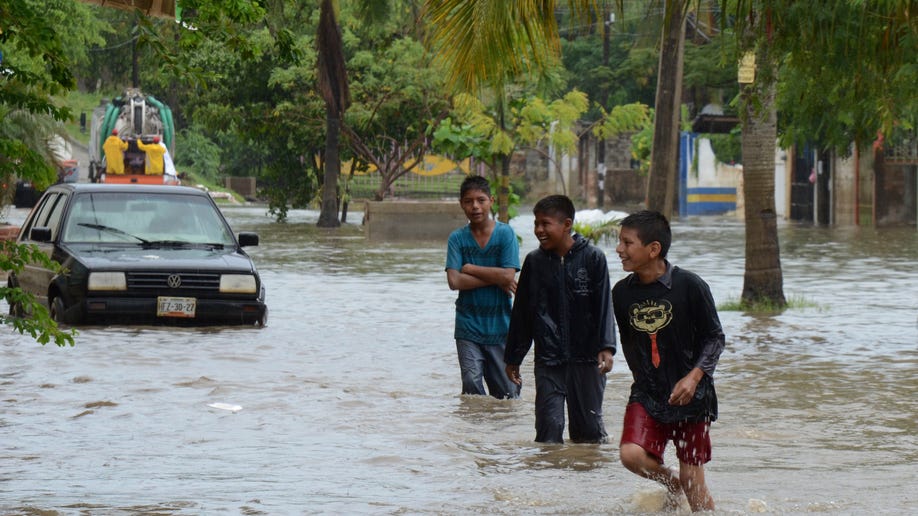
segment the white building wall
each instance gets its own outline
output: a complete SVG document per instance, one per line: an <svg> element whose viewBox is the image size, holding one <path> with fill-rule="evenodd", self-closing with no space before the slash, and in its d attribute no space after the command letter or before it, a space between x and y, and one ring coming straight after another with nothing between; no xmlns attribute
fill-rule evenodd
<svg viewBox="0 0 918 516"><path fill-rule="evenodd" d="M784 149L781 149L776 143L775 170L775 197L776 217L786 219L789 217L790 196L790 185L789 170L787 166L789 155Z"/></svg>
<svg viewBox="0 0 918 516"><path fill-rule="evenodd" d="M716 158L709 139L700 137L697 141L698 147L697 174L689 174L688 187L738 187L741 183L742 167L738 165L732 165L719 162Z"/></svg>

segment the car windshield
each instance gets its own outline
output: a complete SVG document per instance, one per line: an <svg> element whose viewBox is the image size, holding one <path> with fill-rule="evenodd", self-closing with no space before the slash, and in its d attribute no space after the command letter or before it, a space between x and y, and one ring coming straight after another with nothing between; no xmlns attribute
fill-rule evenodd
<svg viewBox="0 0 918 516"><path fill-rule="evenodd" d="M231 246L235 244L232 234L218 211L207 198L190 195L142 192L134 193L96 192L77 196L74 200L62 234L62 241L68 243L132 243L144 245L192 245Z"/></svg>

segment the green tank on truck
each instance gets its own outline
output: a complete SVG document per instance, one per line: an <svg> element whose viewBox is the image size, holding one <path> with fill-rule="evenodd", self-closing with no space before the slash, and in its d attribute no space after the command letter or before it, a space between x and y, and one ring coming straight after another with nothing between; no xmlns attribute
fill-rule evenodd
<svg viewBox="0 0 918 516"><path fill-rule="evenodd" d="M129 147L125 154L126 173L132 170L136 173L143 174L144 153L135 146L138 139L147 142L158 136L174 159L175 153L175 128L171 110L168 105L136 88L130 88L110 101L103 99L93 112L90 124L89 165L89 176L91 181L97 182L106 170L105 157L102 147L105 140L114 130L118 130L118 136L129 143Z"/></svg>

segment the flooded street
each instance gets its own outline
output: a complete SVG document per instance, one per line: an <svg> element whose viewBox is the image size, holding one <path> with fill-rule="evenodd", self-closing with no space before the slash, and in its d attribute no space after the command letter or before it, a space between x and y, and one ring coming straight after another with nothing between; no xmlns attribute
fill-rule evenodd
<svg viewBox="0 0 918 516"><path fill-rule="evenodd" d="M624 470L616 447L631 378L621 352L609 377L604 408L610 445L534 444L532 355L523 363L523 399L507 401L461 396L453 332L454 298L444 278L445 242L370 244L355 224L334 232L316 229L317 211L291 211L288 224L275 224L262 207L225 207L234 231L258 231L262 244L250 250L266 284L269 319L267 328L84 327L72 348L44 347L5 328L0 336L0 514L568 514L575 515L656 513L663 506L663 489ZM705 470L719 513L918 514L918 232L913 228L896 229L783 227L779 230L785 294L800 307L772 316L720 311L728 343L716 374L721 419L712 425L713 460ZM670 260L708 280L718 306L740 296L743 278L744 227L733 218L697 218L675 222ZM531 215L514 219L523 255L536 247ZM605 242L613 282L623 276L612 244ZM671 445L666 462L677 464Z"/></svg>

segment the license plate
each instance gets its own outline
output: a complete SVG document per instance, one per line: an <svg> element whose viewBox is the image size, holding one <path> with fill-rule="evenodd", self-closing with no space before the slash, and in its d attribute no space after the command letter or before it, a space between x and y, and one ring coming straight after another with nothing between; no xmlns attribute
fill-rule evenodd
<svg viewBox="0 0 918 516"><path fill-rule="evenodd" d="M157 297L157 317L195 318L196 298L190 297Z"/></svg>

